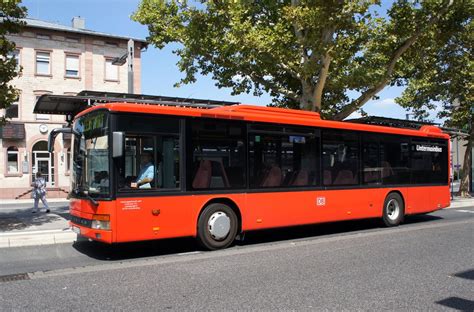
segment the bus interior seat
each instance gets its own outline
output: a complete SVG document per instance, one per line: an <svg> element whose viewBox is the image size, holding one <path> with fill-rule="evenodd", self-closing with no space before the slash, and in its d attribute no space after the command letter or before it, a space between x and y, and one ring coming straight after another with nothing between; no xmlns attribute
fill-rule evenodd
<svg viewBox="0 0 474 312"><path fill-rule="evenodd" d="M280 186L282 181L282 174L281 170L278 166L274 165L272 165L272 166L268 172L260 186L265 187L273 187Z"/></svg>
<svg viewBox="0 0 474 312"><path fill-rule="evenodd" d="M352 171L348 170L342 170L338 172L336 179L335 179L333 184L336 185L354 184L355 179L353 174Z"/></svg>
<svg viewBox="0 0 474 312"><path fill-rule="evenodd" d="M301 186L308 185L309 179L309 175L307 170L299 170L296 175L294 175L295 178L294 179L291 184L291 185L296 186Z"/></svg>
<svg viewBox="0 0 474 312"><path fill-rule="evenodd" d="M284 176L283 180L282 185L292 185L292 183L296 175L297 171L289 171L285 173Z"/></svg>
<svg viewBox="0 0 474 312"><path fill-rule="evenodd" d="M230 186L228 178L223 164L221 160L217 161L212 159L211 164L211 181L210 186L214 188L222 188L226 187L226 188Z"/></svg>
<svg viewBox="0 0 474 312"><path fill-rule="evenodd" d="M386 178L394 175L394 172L389 162L385 161L383 161L381 162L382 172L382 178Z"/></svg>
<svg viewBox="0 0 474 312"><path fill-rule="evenodd" d="M377 183L378 181L378 173L374 171L367 171L363 173L364 179L364 183L369 183L369 184L373 183Z"/></svg>
<svg viewBox="0 0 474 312"><path fill-rule="evenodd" d="M323 184L326 185L331 185L332 183L332 175L330 170L324 170L323 175Z"/></svg>
<svg viewBox="0 0 474 312"><path fill-rule="evenodd" d="M244 175L245 173L242 167L229 167L227 168L226 169L226 174L229 182L229 186L240 186L244 185L245 181Z"/></svg>
<svg viewBox="0 0 474 312"><path fill-rule="evenodd" d="M211 181L212 169L212 165L210 160L201 160L200 163L193 180L192 187L195 189L202 189L209 188Z"/></svg>

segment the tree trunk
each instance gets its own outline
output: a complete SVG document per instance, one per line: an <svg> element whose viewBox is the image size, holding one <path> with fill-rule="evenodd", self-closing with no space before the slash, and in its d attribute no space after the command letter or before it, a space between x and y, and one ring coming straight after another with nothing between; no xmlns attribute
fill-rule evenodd
<svg viewBox="0 0 474 312"><path fill-rule="evenodd" d="M319 113L320 109L321 108L315 107L314 102L313 93L313 89L310 84L307 83L303 81L302 84L302 94L300 98L300 109L305 110L309 110L309 111L313 110Z"/></svg>
<svg viewBox="0 0 474 312"><path fill-rule="evenodd" d="M470 183L469 178L469 174L472 164L472 148L473 134L474 132L471 128L471 132L469 137L467 146L466 151L464 156L463 167L460 186L458 194L458 196L463 197L471 197L469 193L469 187Z"/></svg>

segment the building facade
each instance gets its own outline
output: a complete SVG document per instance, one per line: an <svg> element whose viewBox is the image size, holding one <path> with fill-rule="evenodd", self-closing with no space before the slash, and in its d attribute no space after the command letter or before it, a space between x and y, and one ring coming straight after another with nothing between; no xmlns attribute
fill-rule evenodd
<svg viewBox="0 0 474 312"><path fill-rule="evenodd" d="M130 38L97 32L85 29L84 18L73 18L71 27L33 19L25 19L26 24L21 33L8 36L10 41L15 42L17 49L11 56L17 59L21 73L10 83L20 90L20 95L16 103L0 113L12 118L9 123L0 130L0 199L28 198L28 193L36 172L40 171L46 178L50 197L66 197L69 190L70 154L70 138L66 137L56 139L54 153L47 153L48 134L51 130L65 125L65 117L61 115L52 115L34 114L33 109L38 98L44 94L74 95L83 90L128 93L128 67L111 64L113 59L128 53L127 44ZM141 54L146 45L146 41L132 38L134 43L133 72L133 93L140 93Z"/></svg>

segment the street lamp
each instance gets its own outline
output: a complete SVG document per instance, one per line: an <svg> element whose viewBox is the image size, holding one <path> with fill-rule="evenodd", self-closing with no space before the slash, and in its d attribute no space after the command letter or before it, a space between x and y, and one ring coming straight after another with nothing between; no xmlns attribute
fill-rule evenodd
<svg viewBox="0 0 474 312"><path fill-rule="evenodd" d="M134 55L134 41L131 39L129 39L127 45L127 52L123 55L119 57L114 58L112 61L112 65L121 66L125 64L127 61L128 65L128 91L129 95L134 93L134 88L133 84L134 80L134 69L133 65Z"/></svg>

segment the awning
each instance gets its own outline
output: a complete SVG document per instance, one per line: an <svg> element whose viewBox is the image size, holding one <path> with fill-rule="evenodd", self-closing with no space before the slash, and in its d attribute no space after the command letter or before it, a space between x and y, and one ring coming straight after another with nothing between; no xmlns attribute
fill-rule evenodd
<svg viewBox="0 0 474 312"><path fill-rule="evenodd" d="M69 115L73 117L77 114L91 105L90 98L78 96L56 95L45 94L40 97L37 101L34 108L33 112L37 114L48 114L65 115Z"/></svg>
<svg viewBox="0 0 474 312"><path fill-rule="evenodd" d="M33 112L39 114L48 114L67 115L71 121L73 117L83 110L91 106L107 103L118 102L136 103L156 105L183 106L205 108L211 108L220 106L240 104L237 102L233 102L213 100L186 98L161 96L137 94L117 93L109 92L89 91L85 90L80 92L76 96L64 95L58 95L46 94L41 96L36 103Z"/></svg>
<svg viewBox="0 0 474 312"><path fill-rule="evenodd" d="M25 139L26 135L25 134L25 127L23 123L19 124L20 123L9 123L0 128L0 138L4 139L15 140L21 140Z"/></svg>

